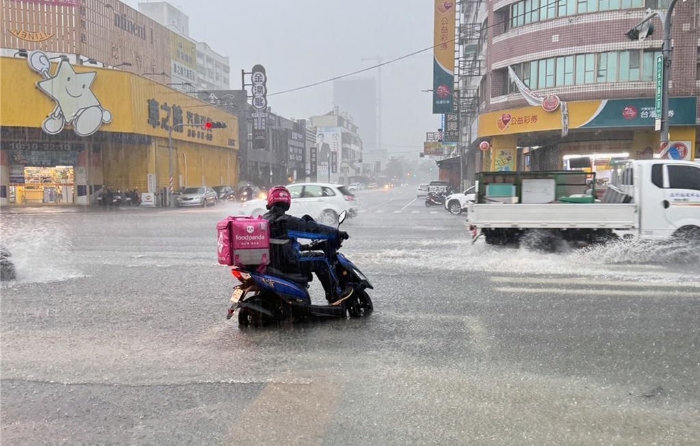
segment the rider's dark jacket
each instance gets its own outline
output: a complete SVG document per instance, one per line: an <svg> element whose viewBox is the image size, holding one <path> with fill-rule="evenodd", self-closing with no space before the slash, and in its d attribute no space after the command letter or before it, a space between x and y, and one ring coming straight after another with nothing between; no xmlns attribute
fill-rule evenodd
<svg viewBox="0 0 700 446"><path fill-rule="evenodd" d="M284 208L274 205L263 217L270 222L270 233L271 243L270 248L271 266L283 272L292 273L300 272L299 261L301 255L297 239L324 240L337 240L340 232L335 228L286 214Z"/></svg>

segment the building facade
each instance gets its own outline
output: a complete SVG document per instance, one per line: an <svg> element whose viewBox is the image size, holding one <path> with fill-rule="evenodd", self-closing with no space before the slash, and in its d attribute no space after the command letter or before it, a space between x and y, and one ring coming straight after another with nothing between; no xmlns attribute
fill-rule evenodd
<svg viewBox="0 0 700 446"><path fill-rule="evenodd" d="M198 42L196 46L197 55L196 59L197 67L197 90L226 90L230 89L230 67L229 58L220 54L215 51L205 42Z"/></svg>
<svg viewBox="0 0 700 446"><path fill-rule="evenodd" d="M167 2L162 1L160 2L139 2L138 7L138 11L169 29L181 35L189 36L189 16L179 9Z"/></svg>
<svg viewBox="0 0 700 446"><path fill-rule="evenodd" d="M310 118L311 125L315 128L316 142L317 165L316 170L318 181L336 182L345 184L349 183L352 177L364 175L363 156L363 142L359 135L359 128L353 122L348 114L343 113L337 108L327 114Z"/></svg>
<svg viewBox="0 0 700 446"><path fill-rule="evenodd" d="M0 61L2 98L0 125L2 131L0 173L0 204L27 204L52 202L45 194L50 189L60 189L65 204L89 204L94 202L94 192L104 186L115 190L135 189L163 196L172 176L173 191L188 186L210 186L236 183L238 176L238 127L236 118L196 99L140 76L116 70L74 65L67 61L53 62L44 81L25 58L4 58ZM205 130L202 124L207 121L222 121L227 128ZM71 90L80 94L67 95L62 92Z"/></svg>
<svg viewBox="0 0 700 446"><path fill-rule="evenodd" d="M670 109L669 114L671 150L659 149L659 133L655 128L656 113L655 104L657 59L661 54L663 27L658 18L654 20L655 32L643 41L630 41L625 34L645 17L645 8L666 9L669 3L663 0L494 0L460 2L459 50L460 112L462 119L462 142L467 151L467 177L480 170L547 170L569 168L587 163L603 182L609 177L611 160L621 158L647 158L669 156L691 159L697 156L698 124L698 96L700 92L700 52L698 45L700 34L696 25L700 14L698 2L678 2L672 20L673 55L670 76Z"/></svg>

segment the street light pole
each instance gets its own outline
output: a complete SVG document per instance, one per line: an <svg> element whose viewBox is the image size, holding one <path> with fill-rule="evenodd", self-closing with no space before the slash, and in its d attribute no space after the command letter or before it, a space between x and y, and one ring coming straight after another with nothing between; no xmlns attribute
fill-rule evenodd
<svg viewBox="0 0 700 446"><path fill-rule="evenodd" d="M669 81L669 77L672 61L671 34L672 16L677 0L672 0L670 4L667 12L663 18L663 48L662 46L663 62L662 93L661 128L660 141L661 150L669 144L669 104L670 100Z"/></svg>
<svg viewBox="0 0 700 446"><path fill-rule="evenodd" d="M677 0L671 0L667 11L653 11L648 8L645 18L633 28L629 30L626 34L632 41L643 40L653 32L650 22L655 17L659 17L662 23L663 27L662 60L661 87L660 85L661 105L660 116L655 117L660 121L660 147L662 151L669 144L669 128L670 124L669 111L670 96L669 85L670 70L672 65L672 17Z"/></svg>

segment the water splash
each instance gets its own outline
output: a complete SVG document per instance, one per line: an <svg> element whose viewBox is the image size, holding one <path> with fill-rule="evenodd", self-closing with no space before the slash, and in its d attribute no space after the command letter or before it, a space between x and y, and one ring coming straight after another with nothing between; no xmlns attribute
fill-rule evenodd
<svg viewBox="0 0 700 446"><path fill-rule="evenodd" d="M15 266L17 277L16 281L3 283L2 287L10 287L20 284L61 281L85 276L75 268L72 252L73 245L69 236L70 232L66 225L54 223L50 225L42 224L33 225L26 222L19 224L14 224L4 221L1 228L0 237L0 243L12 253L11 259Z"/></svg>
<svg viewBox="0 0 700 446"><path fill-rule="evenodd" d="M441 240L436 242L412 244L411 248L399 249L390 246L385 249L347 250L351 259L364 268L374 265L385 268L418 268L422 270L459 271L481 271L493 274L524 275L535 274L574 275L621 280L640 280L662 282L685 280L700 282L700 247L680 240L659 242L623 241L586 248L563 248L551 253L524 247L518 248L486 245L482 240L474 244L464 239L454 239L449 241Z"/></svg>

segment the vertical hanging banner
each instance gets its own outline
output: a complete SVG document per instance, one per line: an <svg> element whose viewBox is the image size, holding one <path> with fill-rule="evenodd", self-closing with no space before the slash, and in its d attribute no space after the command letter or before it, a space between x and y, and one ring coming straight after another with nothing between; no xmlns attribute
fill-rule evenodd
<svg viewBox="0 0 700 446"><path fill-rule="evenodd" d="M268 105L266 84L267 78L265 68L261 65L255 65L252 70L251 75L251 80L252 106L254 110L252 114L253 122L253 147L256 149L266 149L267 125L267 119L268 115L267 110Z"/></svg>
<svg viewBox="0 0 700 446"><path fill-rule="evenodd" d="M455 9L455 2L451 0L435 0L434 19L434 58L433 81L433 114L453 113L454 76L455 62L455 28L456 24Z"/></svg>

